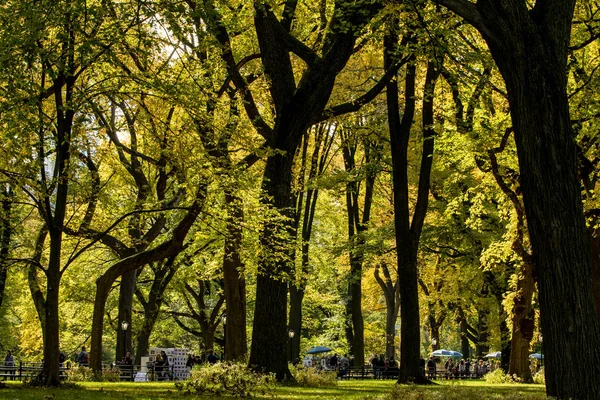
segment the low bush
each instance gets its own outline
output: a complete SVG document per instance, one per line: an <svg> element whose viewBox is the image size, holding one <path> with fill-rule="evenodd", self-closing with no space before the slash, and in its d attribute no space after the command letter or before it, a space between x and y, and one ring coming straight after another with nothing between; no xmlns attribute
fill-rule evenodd
<svg viewBox="0 0 600 400"><path fill-rule="evenodd" d="M70 369L66 371L68 381L73 382L120 382L120 371L117 369L103 369L102 376L97 376L93 373L92 369L88 367L79 366Z"/></svg>
<svg viewBox="0 0 600 400"><path fill-rule="evenodd" d="M545 376L543 368L536 373L533 376L534 383L538 384L542 384L545 385Z"/></svg>
<svg viewBox="0 0 600 400"><path fill-rule="evenodd" d="M337 377L337 373L334 371L324 371L313 368L299 368L291 367L290 370L296 382L299 386L310 387L320 387L329 386L327 387L337 386L338 382Z"/></svg>
<svg viewBox="0 0 600 400"><path fill-rule="evenodd" d="M501 369L496 369L496 370L488 373L482 378L489 384L499 384L518 383L522 380L515 375L511 376L512 375L507 374Z"/></svg>
<svg viewBox="0 0 600 400"><path fill-rule="evenodd" d="M254 396L258 394L265 395L272 395L275 388L275 377L271 374L262 374L251 370L245 364L231 363L218 363L213 365L204 365L199 368L194 368L189 379L185 381L176 382L175 386L179 391L189 395L229 395L242 398Z"/></svg>

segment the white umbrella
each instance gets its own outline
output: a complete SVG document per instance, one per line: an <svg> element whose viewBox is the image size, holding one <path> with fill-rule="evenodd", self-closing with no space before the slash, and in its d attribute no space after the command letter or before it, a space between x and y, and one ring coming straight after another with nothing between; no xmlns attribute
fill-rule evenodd
<svg viewBox="0 0 600 400"><path fill-rule="evenodd" d="M442 349L438 349L431 353L431 356L438 357L462 357L463 354L459 352L455 351Z"/></svg>
<svg viewBox="0 0 600 400"><path fill-rule="evenodd" d="M491 353L490 353L484 356L484 357L489 358L501 358L501 352L499 351Z"/></svg>

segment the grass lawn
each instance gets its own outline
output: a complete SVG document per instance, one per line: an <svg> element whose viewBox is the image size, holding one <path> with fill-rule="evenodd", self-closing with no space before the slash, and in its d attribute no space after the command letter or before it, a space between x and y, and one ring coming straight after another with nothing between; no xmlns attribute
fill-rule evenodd
<svg viewBox="0 0 600 400"><path fill-rule="evenodd" d="M482 381L440 382L440 384L425 387L405 386L394 387L394 381L342 381L335 387L312 388L279 386L273 396L258 397L258 399L313 399L317 400L334 399L343 400L347 399L366 400L384 399L395 400L427 399L440 400L500 399L523 400L538 400L545 399L545 388L541 385L521 385L517 384L489 385ZM172 383L80 383L78 388L50 389L24 388L20 383L7 382L7 388L0 390L0 399L21 400L33 399L40 400L94 400L98 399L133 400L165 400L190 398L201 399L215 399L219 397L206 397L185 396L177 391Z"/></svg>

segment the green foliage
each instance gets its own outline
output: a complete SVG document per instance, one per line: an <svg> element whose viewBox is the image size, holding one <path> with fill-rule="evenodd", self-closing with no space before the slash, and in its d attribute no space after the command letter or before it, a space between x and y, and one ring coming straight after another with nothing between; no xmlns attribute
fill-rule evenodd
<svg viewBox="0 0 600 400"><path fill-rule="evenodd" d="M539 384L545 385L545 374L543 369L541 369L533 375L533 379L534 383Z"/></svg>
<svg viewBox="0 0 600 400"><path fill-rule="evenodd" d="M67 370L66 374L69 382L120 382L120 373L119 369L108 368L104 369L101 376L95 376L92 370L88 367L79 366L74 368Z"/></svg>
<svg viewBox="0 0 600 400"><path fill-rule="evenodd" d="M291 366L290 370L298 385L306 387L319 387L338 386L337 373L333 371L324 371L313 368L298 368Z"/></svg>
<svg viewBox="0 0 600 400"><path fill-rule="evenodd" d="M264 395L272 393L275 387L275 379L274 375L257 373L248 368L245 364L233 363L218 363L214 365L206 365L192 371L192 375L188 380L181 382L176 382L175 387L182 393L192 395L215 395L220 396L225 394L241 398L254 396L258 394Z"/></svg>
<svg viewBox="0 0 600 400"><path fill-rule="evenodd" d="M485 382L492 384L499 384L518 383L522 380L515 375L511 376L511 375L504 373L502 369L497 369L492 372L486 374L484 377Z"/></svg>

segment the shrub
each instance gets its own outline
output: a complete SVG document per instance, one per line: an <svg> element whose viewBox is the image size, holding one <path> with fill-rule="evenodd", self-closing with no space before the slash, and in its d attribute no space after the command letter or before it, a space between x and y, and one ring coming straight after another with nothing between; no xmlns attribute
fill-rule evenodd
<svg viewBox="0 0 600 400"><path fill-rule="evenodd" d="M324 371L313 368L296 368L292 366L290 370L298 385L308 387L312 387L337 386L338 382L337 377L337 373L333 371Z"/></svg>
<svg viewBox="0 0 600 400"><path fill-rule="evenodd" d="M496 369L495 371L487 373L483 378L487 383L492 384L498 384L517 383L522 380L515 375L512 376L508 374L504 373L502 369Z"/></svg>
<svg viewBox="0 0 600 400"><path fill-rule="evenodd" d="M275 387L275 377L271 374L262 374L251 370L245 364L233 363L218 363L213 365L205 365L193 370L188 380L175 383L175 387L184 394L203 395L215 395L220 396L226 394L236 397L251 397L257 394L267 395L272 394Z"/></svg>
<svg viewBox="0 0 600 400"><path fill-rule="evenodd" d="M66 371L67 378L71 382L92 382L96 381L105 382L120 382L120 371L117 369L103 369L102 376L97 376L93 373L92 369L88 367L79 366L70 369Z"/></svg>
<svg viewBox="0 0 600 400"><path fill-rule="evenodd" d="M543 368L536 373L533 376L534 383L538 384L542 384L545 385L545 376Z"/></svg>

